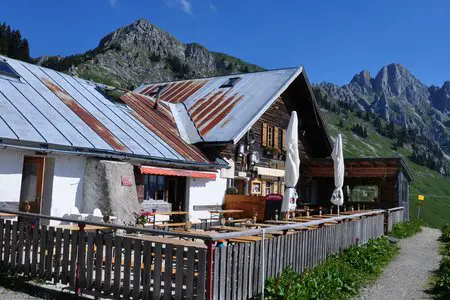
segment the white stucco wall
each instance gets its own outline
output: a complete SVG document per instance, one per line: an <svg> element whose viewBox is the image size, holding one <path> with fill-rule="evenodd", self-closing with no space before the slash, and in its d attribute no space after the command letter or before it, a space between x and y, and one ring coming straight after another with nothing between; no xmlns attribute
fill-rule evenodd
<svg viewBox="0 0 450 300"><path fill-rule="evenodd" d="M187 178L188 196L187 194L188 204L188 208L191 213L191 221L195 221L199 218L209 218L210 216L209 211L193 211L193 205L222 205L226 189L227 179L220 177L220 171L217 174L216 180L197 178Z"/></svg>
<svg viewBox="0 0 450 300"><path fill-rule="evenodd" d="M83 205L83 184L86 162L86 158L73 156L57 156L55 160L52 197L51 214L53 216L61 217L70 211L71 207L76 206L81 212Z"/></svg>
<svg viewBox="0 0 450 300"><path fill-rule="evenodd" d="M6 207L9 209L18 209L17 205L20 199L21 185L22 176L23 160L24 156L22 152L7 150L0 150L0 202L4 204L3 206L7 205L7 202L13 202L11 207Z"/></svg>

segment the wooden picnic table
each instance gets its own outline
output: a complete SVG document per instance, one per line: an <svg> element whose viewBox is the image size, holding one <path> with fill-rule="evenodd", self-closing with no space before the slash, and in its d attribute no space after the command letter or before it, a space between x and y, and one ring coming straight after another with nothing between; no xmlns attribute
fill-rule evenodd
<svg viewBox="0 0 450 300"><path fill-rule="evenodd" d="M17 217L17 214L7 213L0 213L0 218L6 218L10 217L9 218L13 217Z"/></svg>
<svg viewBox="0 0 450 300"><path fill-rule="evenodd" d="M243 213L243 210L234 209L230 209L228 210L210 210L209 212L212 214L229 214L227 213L231 214L238 213Z"/></svg>
<svg viewBox="0 0 450 300"><path fill-rule="evenodd" d="M244 223L252 219L245 218L243 219L238 219L226 220L225 223L227 224L240 223Z"/></svg>
<svg viewBox="0 0 450 300"><path fill-rule="evenodd" d="M243 243L250 242L261 241L262 239L262 237L260 236L241 236L243 237L238 237L227 240L230 242L238 242Z"/></svg>
<svg viewBox="0 0 450 300"><path fill-rule="evenodd" d="M298 222L293 221L277 220L267 220L264 222L272 224L294 224Z"/></svg>
<svg viewBox="0 0 450 300"><path fill-rule="evenodd" d="M181 222L177 223L169 223L155 224L154 226L158 228L166 228L177 227L181 227L186 225L186 222Z"/></svg>
<svg viewBox="0 0 450 300"><path fill-rule="evenodd" d="M210 226L210 229L222 231L243 231L248 230L248 229L241 227L224 226Z"/></svg>
<svg viewBox="0 0 450 300"><path fill-rule="evenodd" d="M186 233L186 237L189 238L190 238L189 233L191 233L196 235L209 236L213 236L218 234L216 232L200 230L192 229L187 231L186 229L178 228L176 229L174 229L173 232L175 232Z"/></svg>
<svg viewBox="0 0 450 300"><path fill-rule="evenodd" d="M158 212L158 211L153 213L153 226L155 229L156 225L156 215L174 216L177 215L184 215L187 217L190 213L191 212L179 211L162 212ZM168 220L164 220L163 223L168 222L170 221Z"/></svg>
<svg viewBox="0 0 450 300"><path fill-rule="evenodd" d="M190 214L190 212L178 211L173 211L169 212L155 212L154 215L170 215L168 216L173 215L186 215Z"/></svg>
<svg viewBox="0 0 450 300"><path fill-rule="evenodd" d="M269 227L276 226L272 224L258 223L245 223L241 224L247 227Z"/></svg>
<svg viewBox="0 0 450 300"><path fill-rule="evenodd" d="M89 225L85 225L84 227L84 231L92 231L109 230L113 230L113 228L106 225L105 226ZM80 227L78 225L74 224L69 224L65 225L59 225L53 226L57 228L68 229L72 231L79 231L80 229Z"/></svg>

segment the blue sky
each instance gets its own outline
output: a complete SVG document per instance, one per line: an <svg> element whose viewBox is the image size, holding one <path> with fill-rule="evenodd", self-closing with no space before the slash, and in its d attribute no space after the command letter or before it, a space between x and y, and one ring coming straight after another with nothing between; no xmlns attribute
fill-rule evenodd
<svg viewBox="0 0 450 300"><path fill-rule="evenodd" d="M5 21L21 31L30 41L32 56L49 55L66 55L83 52L96 47L101 37L117 28L128 24L140 18L144 18L169 32L184 42L199 42L211 50L224 52L270 69L291 66L304 65L312 82L328 81L339 84L347 83L353 75L363 69L369 70L374 75L384 65L394 62L403 64L425 84L441 84L450 77L450 1L444 0L423 1L415 0L343 0L339 1L269 0L40 0L1 1L0 21Z"/></svg>

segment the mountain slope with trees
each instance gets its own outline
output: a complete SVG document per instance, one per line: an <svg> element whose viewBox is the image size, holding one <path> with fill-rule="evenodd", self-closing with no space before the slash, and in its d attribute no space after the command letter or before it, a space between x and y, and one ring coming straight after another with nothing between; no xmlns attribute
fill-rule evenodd
<svg viewBox="0 0 450 300"><path fill-rule="evenodd" d="M11 26L3 22L0 26L0 55L2 55L17 59L24 61L30 61L30 52L29 45L27 39L22 38L21 34L19 30L12 29Z"/></svg>

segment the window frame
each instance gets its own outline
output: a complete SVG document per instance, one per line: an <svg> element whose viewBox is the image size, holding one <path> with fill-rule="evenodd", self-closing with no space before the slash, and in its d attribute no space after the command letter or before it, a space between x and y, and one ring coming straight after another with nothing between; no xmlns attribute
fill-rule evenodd
<svg viewBox="0 0 450 300"><path fill-rule="evenodd" d="M20 79L21 77L13 67L5 60L0 60L0 64L4 64L8 68L12 71L11 72L7 72L3 71L0 69L0 75L17 79Z"/></svg>

